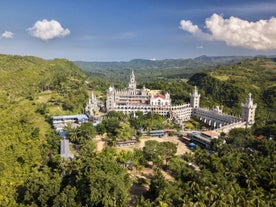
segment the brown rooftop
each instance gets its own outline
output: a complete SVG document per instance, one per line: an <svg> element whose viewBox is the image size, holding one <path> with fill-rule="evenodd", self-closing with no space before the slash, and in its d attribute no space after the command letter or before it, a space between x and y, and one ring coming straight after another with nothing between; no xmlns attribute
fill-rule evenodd
<svg viewBox="0 0 276 207"><path fill-rule="evenodd" d="M216 132L212 131L206 131L201 133L211 137L218 137L220 134Z"/></svg>

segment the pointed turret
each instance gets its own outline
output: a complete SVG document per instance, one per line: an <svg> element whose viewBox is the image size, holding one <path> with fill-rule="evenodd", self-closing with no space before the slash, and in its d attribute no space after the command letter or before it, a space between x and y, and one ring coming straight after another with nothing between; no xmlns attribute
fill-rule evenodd
<svg viewBox="0 0 276 207"><path fill-rule="evenodd" d="M133 69L132 72L130 76L129 88L128 86L128 88L132 90L135 90L136 88L136 82L135 77Z"/></svg>
<svg viewBox="0 0 276 207"><path fill-rule="evenodd" d="M165 97L166 99L170 99L170 94L167 92L165 95Z"/></svg>
<svg viewBox="0 0 276 207"><path fill-rule="evenodd" d="M242 108L242 118L244 122L245 120L247 128L248 127L251 127L255 122L255 113L257 106L257 104L255 104L254 105L253 100L251 96L251 93L249 93L245 103L243 103L241 104Z"/></svg>
<svg viewBox="0 0 276 207"><path fill-rule="evenodd" d="M93 91L92 90L91 97L91 103L97 103L97 101L96 94L95 96Z"/></svg>
<svg viewBox="0 0 276 207"><path fill-rule="evenodd" d="M199 108L200 98L200 94L199 94L196 86L195 86L194 90L191 94L190 92L190 103L193 109L194 108Z"/></svg>

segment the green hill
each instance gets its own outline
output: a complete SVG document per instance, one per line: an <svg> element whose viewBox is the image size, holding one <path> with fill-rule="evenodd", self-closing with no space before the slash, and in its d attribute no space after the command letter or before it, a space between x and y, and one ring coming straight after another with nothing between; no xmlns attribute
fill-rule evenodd
<svg viewBox="0 0 276 207"><path fill-rule="evenodd" d="M176 79L181 78L187 78L191 77L195 73L209 70L221 64L232 64L236 63L241 60L247 57L232 56L226 57L215 57L201 56L193 59L174 59L154 60L136 59L126 62L89 62L77 61L75 62L87 75L104 79L111 82L116 83L125 83L128 79L130 70L135 70L136 74L136 77L139 82L145 81L168 80Z"/></svg>
<svg viewBox="0 0 276 207"><path fill-rule="evenodd" d="M55 149L49 144L60 141L54 134L49 122L49 116L56 115L80 113L88 97L86 89L91 88L102 91L107 88L107 84L98 79L91 82L75 64L64 59L44 60L39 58L4 55L0 55L0 178L0 206L17 206L15 195L26 188L26 180L32 178L33 185L28 186L34 193L31 197L36 197L38 189L48 189L47 184L42 188L38 187L43 181L43 171L41 167L48 163L50 155L58 153L52 153L50 149ZM139 67L146 67L149 63L155 66L157 71L161 71L160 75L163 79L155 82L147 82L148 78L143 80L147 87L161 89L169 91L175 103L189 102L189 95L194 85L199 86L203 106L214 106L214 104L220 104L225 106L225 110L235 114L240 114L240 103L244 101L247 94L252 93L254 101L258 103L257 114L257 125L262 126L271 121L275 121L276 96L276 62L272 59L256 58L251 60L243 60L239 63L222 65L203 73L194 74L196 70L192 69L194 75L188 81L180 80L181 75L177 76L174 71L151 62L147 63L143 60L133 60L133 64L140 65ZM98 173L100 177L110 172L109 178L113 177L117 179L114 172L108 169L112 160L103 168L109 170ZM59 172L47 172L58 177L50 182L44 182L55 188L55 180L61 180ZM47 198L53 194L49 190L48 194L40 190L39 194ZM80 180L82 185L80 189L87 189L87 180ZM141 77L146 73L149 68L135 73ZM204 56L196 61L215 61ZM95 173L95 163L90 163L91 172ZM94 185L97 173L89 177ZM128 80L129 70L125 70L125 80ZM87 151L89 160L92 152ZM167 65L174 64L167 60ZM37 189L33 188L37 181ZM175 77L171 80L173 72ZM112 183L118 182L111 179ZM103 177L103 183L107 180ZM72 195L68 192L68 198ZM96 192L93 187L92 193ZM114 70L114 74L119 72ZM70 192L74 192L73 187ZM102 160L103 156L98 158ZM50 169L59 169L54 167Z"/></svg>
<svg viewBox="0 0 276 207"><path fill-rule="evenodd" d="M48 149L46 141L53 132L49 123L49 117L53 115L73 113L81 113L83 106L88 97L86 90L86 77L75 64L63 59L45 60L34 57L26 57L6 55L0 55L0 158L0 206L15 206L13 195L16 187L24 182L29 177L36 173L43 162L47 159Z"/></svg>

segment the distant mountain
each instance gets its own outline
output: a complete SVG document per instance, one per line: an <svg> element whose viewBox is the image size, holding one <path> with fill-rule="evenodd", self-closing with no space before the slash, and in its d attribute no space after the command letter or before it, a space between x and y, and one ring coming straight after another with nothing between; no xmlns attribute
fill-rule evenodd
<svg viewBox="0 0 276 207"><path fill-rule="evenodd" d="M101 78L113 82L126 82L131 70L137 71L136 74L138 81L148 81L164 79L186 78L190 77L197 72L206 71L212 69L217 66L223 64L233 64L238 62L243 59L253 58L251 57L233 56L219 57L214 57L202 56L192 59L173 59L155 60L135 59L128 62L89 62L77 61L75 62L81 69L83 71L90 76Z"/></svg>

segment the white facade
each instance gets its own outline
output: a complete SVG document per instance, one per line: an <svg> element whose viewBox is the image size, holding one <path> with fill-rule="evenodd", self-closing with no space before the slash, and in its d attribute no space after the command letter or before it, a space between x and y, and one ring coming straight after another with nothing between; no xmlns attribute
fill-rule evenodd
<svg viewBox="0 0 276 207"><path fill-rule="evenodd" d="M158 91L152 91L144 87L141 89L136 89L136 82L134 72L132 71L127 89L123 90L118 90L113 87L110 87L107 92L106 106L107 112L112 110L122 112L128 114L139 111L143 112L145 114L150 112L159 114L164 116L168 116L176 122L180 124L184 121L188 121L191 116L205 123L214 129L223 128L229 128L241 126L252 126L255 121L255 112L257 105L253 103L250 93L247 99L246 103L242 104L242 118L222 113L224 112L217 106L212 110L206 109L200 107L200 95L196 86L190 96L190 103L173 106L171 103L170 93L162 94Z"/></svg>
<svg viewBox="0 0 276 207"><path fill-rule="evenodd" d="M194 90L191 94L190 92L190 103L192 107L193 108L197 108L199 107L200 99L200 94L199 94L196 86L195 86Z"/></svg>
<svg viewBox="0 0 276 207"><path fill-rule="evenodd" d="M232 129L235 128L239 128L250 127L254 124L255 120L255 112L257 105L258 104L253 104L253 101L251 97L251 93L249 93L248 97L245 104L244 102L242 105L242 118L226 114L223 113L221 109L217 106L212 110L202 108L199 106L199 102L197 102L195 96L199 99L200 95L201 94L198 94L196 87L194 91L191 95L190 93L191 99L191 104L193 107L192 113L192 117L194 117L199 120L205 123L209 126L215 129L221 129L225 132L227 132Z"/></svg>
<svg viewBox="0 0 276 207"><path fill-rule="evenodd" d="M136 82L135 77L133 69L132 72L130 76L130 78L129 87L127 87L131 90L135 91L136 89Z"/></svg>
<svg viewBox="0 0 276 207"><path fill-rule="evenodd" d="M222 113L222 110L217 106L216 108L212 110L201 108L194 108L192 116L201 121L214 128L220 128L227 125L240 122L243 120L241 118L237 117Z"/></svg>
<svg viewBox="0 0 276 207"><path fill-rule="evenodd" d="M93 91L91 94L91 97L86 105L85 109L85 113L90 117L94 116L96 112L100 111L99 110L98 102L96 96L97 95L94 95Z"/></svg>
<svg viewBox="0 0 276 207"><path fill-rule="evenodd" d="M257 106L258 105L253 103L253 99L251 97L251 93L249 93L245 103L242 103L242 117L243 121L247 122L246 123L247 128L248 127L252 126L255 122L255 111L257 107Z"/></svg>
<svg viewBox="0 0 276 207"><path fill-rule="evenodd" d="M107 92L106 106L107 112L112 110L117 111L124 112L122 113L128 114L139 111L143 112L145 114L150 112L159 114L165 116L169 116L170 118L174 118L178 122L185 121L190 119L192 109L189 104L185 104L177 106L172 106L171 103L170 93L162 94L161 95L160 91L152 91L144 87L141 89L136 89L136 82L133 70L130 76L130 81L127 89L123 90L118 90L111 86Z"/></svg>
<svg viewBox="0 0 276 207"><path fill-rule="evenodd" d="M171 101L170 96L167 92L165 96L161 94L159 94L155 96L152 95L150 99L150 105L153 106L169 106L171 105Z"/></svg>

